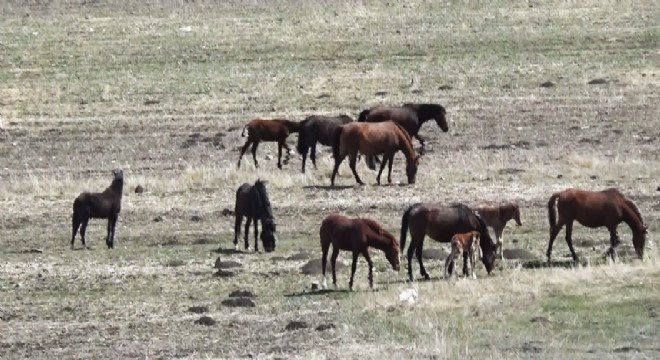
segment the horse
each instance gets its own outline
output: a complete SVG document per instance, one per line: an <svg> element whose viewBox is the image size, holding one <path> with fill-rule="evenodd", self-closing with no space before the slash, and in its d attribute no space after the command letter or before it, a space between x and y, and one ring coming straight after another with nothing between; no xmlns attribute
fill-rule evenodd
<svg viewBox="0 0 660 360"><path fill-rule="evenodd" d="M72 226L71 251L74 247L75 237L79 228L83 248L87 250L85 235L88 223L90 219L107 219L107 229L106 244L109 249L113 249L116 223L120 213L124 179L122 169L115 169L112 171L113 179L110 185L103 192L97 193L84 192L78 195L73 203Z"/></svg>
<svg viewBox="0 0 660 360"><path fill-rule="evenodd" d="M268 194L265 186L267 182L259 179L252 185L246 183L242 184L236 191L235 209L235 232L234 240L235 250L238 250L238 238L240 235L242 221L244 216L246 217L244 240L245 249L249 251L249 233L250 223L254 220L254 237L255 241L254 248L258 252L258 239L259 237L258 224L260 220L262 226L261 239L265 252L271 252L275 250L276 240L276 226L271 205Z"/></svg>
<svg viewBox="0 0 660 360"><path fill-rule="evenodd" d="M406 172L409 185L415 183L416 175L420 157L413 148L411 139L401 125L392 121L377 123L365 123L355 122L342 125L335 130L334 139L332 146L335 162L330 184L334 187L334 181L341 163L348 154L350 158L349 165L356 180L360 185L364 184L357 173L355 167L359 153L370 155L385 154L377 178L378 185L380 185L380 178L386 163L388 163L388 182L391 183L391 174L393 161L395 153L401 150L406 158Z"/></svg>
<svg viewBox="0 0 660 360"><path fill-rule="evenodd" d="M302 173L305 173L305 167L308 151L315 170L316 168L316 148L317 142L326 146L332 146L334 130L341 125L353 122L352 118L346 115L340 115L335 117L318 115L312 115L303 120L301 124L298 137L297 148L298 153L302 155Z"/></svg>
<svg viewBox="0 0 660 360"><path fill-rule="evenodd" d="M478 205L473 208L481 217L487 225L493 228L496 238L496 250L500 255L500 259L504 261L503 250L503 231L506 226L508 221L512 219L515 221L517 226L522 226L520 218L520 210L518 205L513 203L507 203L496 206L484 205Z"/></svg>
<svg viewBox="0 0 660 360"><path fill-rule="evenodd" d="M415 137L421 144L420 154L424 154L425 140L419 135L419 131L423 123L431 119L435 119L437 125L441 128L443 132L447 132L449 128L446 118L446 111L444 107L438 104L430 103L406 103L399 107L376 106L362 111L358 116L358 122L380 122L392 120L400 124L407 132L411 137ZM375 170L375 159L377 162L377 157L373 157L367 156L367 162L368 166L371 170Z"/></svg>
<svg viewBox="0 0 660 360"><path fill-rule="evenodd" d="M354 278L359 254L365 258L369 267L368 279L370 288L373 288L373 264L368 249L372 247L383 251L393 270L400 271L400 251L399 244L395 237L374 220L366 218L352 218L336 213L331 213L322 220L320 231L320 240L322 251L322 257L323 287L326 288L326 271L327 257L330 245L334 248L331 257L333 285L337 287L336 274L336 262L340 250L352 252L352 262L349 289L353 291Z"/></svg>
<svg viewBox="0 0 660 360"><path fill-rule="evenodd" d="M591 191L572 188L568 188L562 191L552 194L548 202L548 214L550 229L550 238L546 254L548 263L550 264L553 242L564 225L566 226L565 238L574 262L578 262L578 257L573 248L572 239L573 222L576 221L586 227L593 228L606 227L610 234L610 246L606 253L612 260L616 260L616 247L621 243L616 229L621 222L625 222L632 230L632 241L637 256L641 261L643 257L648 227L644 222L640 213L634 202L626 197L616 188L609 188L599 191Z"/></svg>
<svg viewBox="0 0 660 360"><path fill-rule="evenodd" d="M451 253L447 258L445 264L445 277L448 281L454 272L455 266L455 262L458 258L458 257L467 252L470 261L470 265L472 272L472 278L476 280L476 274L475 270L476 258L479 246L480 233L477 231L471 231L471 232L460 234L455 234L450 241L451 245Z"/></svg>
<svg viewBox="0 0 660 360"><path fill-rule="evenodd" d="M255 167L259 167L256 157L257 148L260 142L278 142L278 159L277 166L280 170L282 166L281 160L283 147L287 150L285 161L286 164L290 158L290 149L286 142L286 140L289 134L298 132L300 128L300 122L291 121L283 119L272 119L270 120L257 118L250 121L243 127L241 136L245 138L245 130L248 133L246 143L242 146L240 155L238 160L237 167L240 168L241 160L251 143L252 145L252 153Z"/></svg>
<svg viewBox="0 0 660 360"><path fill-rule="evenodd" d="M427 280L431 278L422 264L422 251L425 235L436 241L443 243L449 243L454 235L474 231L478 231L480 235L480 247L482 255L482 261L488 274L491 274L495 266L495 245L490 236L486 225L482 218L473 212L467 205L460 203L453 204L449 206L437 206L425 203L415 203L405 210L402 219L400 242L402 250L405 249L406 233L410 230L411 240L407 253L408 265L408 275L411 282L413 280L412 269L412 257L415 252L420 268L420 274ZM464 254L463 274L467 275L467 254Z"/></svg>

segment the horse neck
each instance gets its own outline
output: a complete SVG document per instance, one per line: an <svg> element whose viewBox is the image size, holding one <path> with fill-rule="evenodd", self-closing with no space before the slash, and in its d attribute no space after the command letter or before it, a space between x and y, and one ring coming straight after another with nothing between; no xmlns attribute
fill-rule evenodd
<svg viewBox="0 0 660 360"><path fill-rule="evenodd" d="M300 129L300 123L298 122L286 120L284 122L285 125L289 131L290 132L298 132Z"/></svg>
<svg viewBox="0 0 660 360"><path fill-rule="evenodd" d="M418 120L419 125L420 125L429 120L433 118L436 115L431 112L431 107L425 104L420 104L416 109Z"/></svg>
<svg viewBox="0 0 660 360"><path fill-rule="evenodd" d="M631 206L630 202L626 201L626 205L623 208L623 221L632 229L633 233L640 234L644 231L644 224L641 215L634 205L633 203Z"/></svg>
<svg viewBox="0 0 660 360"><path fill-rule="evenodd" d="M110 188L113 192L118 193L121 197L121 195L123 191L123 179L115 179L111 184Z"/></svg>
<svg viewBox="0 0 660 360"><path fill-rule="evenodd" d="M392 245L390 240L384 236L381 235L374 232L373 233L367 235L367 245L376 249L380 250L385 251L391 247Z"/></svg>
<svg viewBox="0 0 660 360"><path fill-rule="evenodd" d="M258 192L256 197L258 202L257 207L258 216L263 220L268 219L273 219L272 209L267 194L263 193L257 189L254 189Z"/></svg>

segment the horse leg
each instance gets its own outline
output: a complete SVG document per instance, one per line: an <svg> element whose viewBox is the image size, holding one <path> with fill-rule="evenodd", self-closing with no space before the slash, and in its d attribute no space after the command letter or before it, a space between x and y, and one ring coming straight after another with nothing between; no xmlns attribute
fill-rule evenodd
<svg viewBox="0 0 660 360"><path fill-rule="evenodd" d="M550 233L550 237L547 250L546 252L547 262L550 263L553 244L557 236L561 229L564 225L565 224L562 218L560 218L557 224L551 229Z"/></svg>
<svg viewBox="0 0 660 360"><path fill-rule="evenodd" d="M340 250L333 245L333 252L331 256L332 273L333 279L333 284L335 288L337 288L336 269L336 262L338 257L339 251Z"/></svg>
<svg viewBox="0 0 660 360"><path fill-rule="evenodd" d="M317 169L316 158L316 144L317 144L315 140L313 140L310 149L310 159L312 162L315 169Z"/></svg>
<svg viewBox="0 0 660 360"><path fill-rule="evenodd" d="M358 259L359 257L359 252L355 251L353 251L352 257L351 274L349 282L349 290L353 292L354 276L356 271Z"/></svg>
<svg viewBox="0 0 660 360"><path fill-rule="evenodd" d="M78 215L75 214L75 211L74 214L72 218L72 231L71 246L71 250L75 249L74 248L74 244L76 233L77 233L81 223L81 220Z"/></svg>
<svg viewBox="0 0 660 360"><path fill-rule="evenodd" d="M343 156L338 157L340 158L335 158L335 162L332 175L331 176L331 186L335 186L334 185L335 178L338 172L338 169L340 165L344 158Z"/></svg>
<svg viewBox="0 0 660 360"><path fill-rule="evenodd" d="M420 156L424 154L425 146L425 140L418 134L416 134L412 137L414 137L419 141L420 145Z"/></svg>
<svg viewBox="0 0 660 360"><path fill-rule="evenodd" d="M237 167L240 168L241 161L244 154L251 143L251 140L248 138L245 143L241 149L241 152L238 160ZM254 145L253 148L254 150Z"/></svg>
<svg viewBox="0 0 660 360"><path fill-rule="evenodd" d="M578 261L578 257L574 250L572 240L572 235L573 221L566 222L565 239L566 241L572 256L573 261L577 263Z"/></svg>
<svg viewBox="0 0 660 360"><path fill-rule="evenodd" d="M258 225L259 221L256 219L254 219L254 231L255 245L254 250L255 248L255 252L257 252L259 251L258 244L258 233L259 235Z"/></svg>
<svg viewBox="0 0 660 360"><path fill-rule="evenodd" d="M249 216L247 216L246 219L245 227L244 232L244 244L246 252L248 249L249 251L249 237L251 221L252 223L253 219ZM256 219L253 220L256 221Z"/></svg>
<svg viewBox="0 0 660 360"><path fill-rule="evenodd" d="M357 173L356 168L357 157L357 153L355 153L348 155L350 156L349 161L349 165L358 184L363 185L365 185L364 184Z"/></svg>
<svg viewBox="0 0 660 360"><path fill-rule="evenodd" d="M107 227L107 231L106 244L109 249L112 249L114 246L114 230L116 222L116 216L111 215L108 219Z"/></svg>
<svg viewBox="0 0 660 360"><path fill-rule="evenodd" d="M416 256L417 259L420 267L420 273L422 277L426 280L430 280L430 276L429 275L425 269L422 259L423 241L421 241L415 250Z"/></svg>
<svg viewBox="0 0 660 360"><path fill-rule="evenodd" d="M469 257L468 251L463 251L462 258L463 256L463 275L466 277L470 276L469 275L468 267Z"/></svg>
<svg viewBox="0 0 660 360"><path fill-rule="evenodd" d="M408 267L408 271L409 281L413 282L412 262L413 255L415 250L416 243L412 237L407 253Z"/></svg>
<svg viewBox="0 0 660 360"><path fill-rule="evenodd" d="M369 252L367 248L365 248L362 253L366 260L368 264L369 270L368 276L369 284L370 288L373 289L373 263L370 257L370 256Z"/></svg>
<svg viewBox="0 0 660 360"><path fill-rule="evenodd" d="M458 255L457 253L457 249L453 246L452 247L451 253L447 256L445 263L445 269L444 273L445 279L449 280L451 276L455 271L452 270L450 273L449 268L454 266L454 262Z"/></svg>
<svg viewBox="0 0 660 360"><path fill-rule="evenodd" d="M327 255L328 255L329 247L329 243L328 245L322 244L322 276L323 274L322 288L325 289L327 288L326 275Z"/></svg>
<svg viewBox="0 0 660 360"><path fill-rule="evenodd" d="M238 239L240 235L241 229L241 225L243 217L242 215L236 214L235 225L235 233L234 240L235 250L238 251Z"/></svg>
<svg viewBox="0 0 660 360"><path fill-rule="evenodd" d="M278 158L277 167L280 169L282 169L281 159L282 155L282 142L278 142Z"/></svg>
<svg viewBox="0 0 660 360"><path fill-rule="evenodd" d="M285 139L281 141L283 149L286 149L284 164L288 164L290 160L290 156L291 150L287 144L286 141L286 139Z"/></svg>
<svg viewBox="0 0 660 360"><path fill-rule="evenodd" d="M474 246L472 247L471 247L469 252L471 272L472 276L472 279L477 279L476 274L476 266L475 268L476 263L477 251L478 246Z"/></svg>
<svg viewBox="0 0 660 360"><path fill-rule="evenodd" d="M392 168L393 164L394 154L393 154L389 156L388 163L388 183L391 184L392 182L391 178Z"/></svg>
<svg viewBox="0 0 660 360"><path fill-rule="evenodd" d="M89 220L89 218L85 217L82 221L80 232L83 248L86 249L88 248L86 244L86 230Z"/></svg>
<svg viewBox="0 0 660 360"><path fill-rule="evenodd" d="M256 156L257 149L259 142L260 141L255 141L252 146L251 152L252 152L254 164L255 164L255 168L257 168L259 167Z"/></svg>
<svg viewBox="0 0 660 360"><path fill-rule="evenodd" d="M620 243L620 239L617 233L617 227L616 226L608 228L608 229L610 233L610 247L605 255L609 255L612 261L616 263L617 257L616 248Z"/></svg>
<svg viewBox="0 0 660 360"><path fill-rule="evenodd" d="M500 260L504 262L503 249L503 228L498 227L494 229L497 241L497 244L496 251L498 251L500 255Z"/></svg>
<svg viewBox="0 0 660 360"><path fill-rule="evenodd" d="M377 184L380 185L381 185L380 180L381 175L387 163L387 160L385 160L381 162L380 169L377 176ZM388 175L388 179L391 184L391 180Z"/></svg>

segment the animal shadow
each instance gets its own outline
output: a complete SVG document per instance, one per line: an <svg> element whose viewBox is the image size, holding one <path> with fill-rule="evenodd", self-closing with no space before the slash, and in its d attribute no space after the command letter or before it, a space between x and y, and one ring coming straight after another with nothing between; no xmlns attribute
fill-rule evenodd
<svg viewBox="0 0 660 360"><path fill-rule="evenodd" d="M530 269L553 268L571 268L580 265L580 263L577 263L571 260L567 260L553 261L549 263L543 260L533 260L527 261L522 263L522 267L526 269Z"/></svg>
<svg viewBox="0 0 660 360"><path fill-rule="evenodd" d="M217 249L211 251L211 252L224 255L241 254L247 254L251 252L248 252L244 251L233 249L235 248L219 248Z"/></svg>
<svg viewBox="0 0 660 360"><path fill-rule="evenodd" d="M328 185L306 185L308 186L303 186L304 189L325 190L330 190L337 191L349 189L354 188L354 186L352 185L334 185L336 186Z"/></svg>
<svg viewBox="0 0 660 360"><path fill-rule="evenodd" d="M347 289L319 289L321 290L309 291L307 290L299 292L294 292L289 294L285 294L284 297L304 297L308 296L329 295L333 294L344 295L352 293Z"/></svg>

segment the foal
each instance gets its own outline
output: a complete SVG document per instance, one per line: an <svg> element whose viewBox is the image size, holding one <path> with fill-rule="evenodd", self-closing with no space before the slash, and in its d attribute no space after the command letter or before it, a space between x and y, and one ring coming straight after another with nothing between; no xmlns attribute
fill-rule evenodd
<svg viewBox="0 0 660 360"><path fill-rule="evenodd" d="M372 247L382 250L394 270L398 271L400 267L400 252L399 243L395 237L374 220L363 218L350 218L337 213L332 213L323 220L320 229L320 239L322 250L323 287L326 287L325 273L329 248L332 244L333 250L331 257L333 284L337 287L335 264L340 250L352 251L352 263L349 287L352 292L357 263L359 255L364 256L369 266L369 273L368 277L370 288L373 288L373 264L368 249Z"/></svg>
<svg viewBox="0 0 660 360"><path fill-rule="evenodd" d="M455 275L455 261L462 255L467 252L469 259L472 275L472 279L476 279L476 268L475 268L477 253L479 248L480 234L478 231L473 231L466 233L456 234L450 239L451 247L451 253L447 258L445 264L445 278L449 280L454 273ZM451 266L451 273L449 270Z"/></svg>
<svg viewBox="0 0 660 360"><path fill-rule="evenodd" d="M503 253L503 231L508 223L511 219L515 220L517 226L522 226L520 215L519 205L512 203L508 203L497 206L480 205L473 208L484 221L486 225L492 227L496 236L496 252L499 252L501 260L504 260Z"/></svg>
<svg viewBox="0 0 660 360"><path fill-rule="evenodd" d="M241 136L245 136L246 128L248 132L247 140L241 149L241 153L238 160L237 167L240 168L241 160L248 147L252 144L252 153L255 167L259 167L256 157L257 148L260 142L278 142L278 161L277 165L280 170L282 167L281 159L282 155L282 148L285 148L287 152L286 154L285 163L290 159L290 149L286 142L287 137L292 133L298 133L301 123L282 119L274 119L270 120L260 119L253 119L244 126L242 131Z"/></svg>
<svg viewBox="0 0 660 360"><path fill-rule="evenodd" d="M85 234L89 219L108 219L107 230L106 244L109 249L114 248L114 242L115 228L121 208L121 203L124 180L122 169L116 169L112 171L113 175L113 179L110 186L100 193L95 193L83 192L73 202L72 228L71 249L74 250L75 237L80 227L80 235L83 247L87 249Z"/></svg>
<svg viewBox="0 0 660 360"><path fill-rule="evenodd" d="M258 251L258 241L259 235L258 222L261 222L262 230L260 237L265 251L270 252L275 251L276 239L276 225L269 197L265 186L266 182L259 179L253 185L246 183L242 184L236 191L235 208L235 215L234 242L235 250L238 250L238 239L240 235L243 217L246 217L244 240L245 249L249 251L249 231L251 223L254 222L254 250Z"/></svg>

